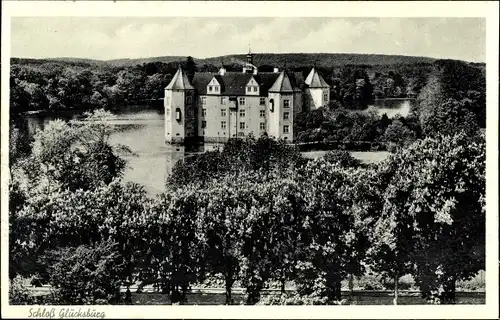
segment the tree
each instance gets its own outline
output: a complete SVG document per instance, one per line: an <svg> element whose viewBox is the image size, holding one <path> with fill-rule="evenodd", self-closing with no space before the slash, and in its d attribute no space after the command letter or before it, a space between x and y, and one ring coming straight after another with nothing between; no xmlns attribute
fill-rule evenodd
<svg viewBox="0 0 500 320"><path fill-rule="evenodd" d="M429 111L420 115L420 121L423 133L426 136L435 136L440 134L449 135L453 135L461 131L465 132L469 135L476 135L479 131L479 125L473 113L469 109L470 100L465 100L459 101L451 99L448 99L436 105Z"/></svg>
<svg viewBox="0 0 500 320"><path fill-rule="evenodd" d="M443 303L453 302L455 298L455 284L457 280L469 278L484 267L485 223L485 144L484 137L471 137L463 132L453 136L440 136L419 141L404 150L400 151L382 165L387 169L384 180L389 181L384 193L385 202L382 213L377 222L376 232L379 243L377 251L382 255L380 266L389 273L401 275L403 270L411 270L420 286L423 296L428 299L434 298Z"/></svg>
<svg viewBox="0 0 500 320"><path fill-rule="evenodd" d="M49 122L44 129L35 134L30 160L24 162L25 166L24 170L34 183L39 180L45 178L58 183L64 188L74 190L80 188L87 189L92 188L102 183L108 184L115 178L120 177L123 173L126 163L120 155L132 153L127 147L119 145L112 146L109 142L110 135L115 131L115 127L105 122L113 117L110 113L102 110L98 110L91 113L86 113L83 121L73 121L69 123L59 120Z"/></svg>
<svg viewBox="0 0 500 320"><path fill-rule="evenodd" d="M116 303L121 300L120 293L120 287L121 283L120 272L123 267L121 263L116 249L113 248L114 243L108 243L104 242L94 246L90 246L82 245L75 248L62 248L52 253L52 258L55 263L50 268L50 283L53 290L55 290L57 302L63 304L105 304Z"/></svg>
<svg viewBox="0 0 500 320"><path fill-rule="evenodd" d="M232 287L239 274L240 268L239 261L241 258L241 228L245 212L237 206L241 198L237 193L240 189L231 188L227 183L218 183L207 188L203 194L208 198L206 209L199 212L201 224L200 232L204 237L206 245L205 249L208 267L211 273L216 274L220 273L224 277L225 285L226 304L232 304Z"/></svg>
<svg viewBox="0 0 500 320"><path fill-rule="evenodd" d="M197 68L196 64L191 56L188 56L184 64L185 71L188 78L190 82L192 82L194 75L197 70Z"/></svg>
<svg viewBox="0 0 500 320"><path fill-rule="evenodd" d="M298 293L304 296L323 297L330 303L341 300L341 282L347 275L358 240L354 227L356 219L351 213L351 203L346 193L350 192L350 184L344 170L336 164L327 162L321 159L310 162L305 166L300 176L300 181L303 187L305 209L302 214L305 220L297 244L297 249L300 253L297 269L296 283L298 287Z"/></svg>
<svg viewBox="0 0 500 320"><path fill-rule="evenodd" d="M403 147L408 145L412 143L416 138L416 134L410 129L403 125L403 123L399 120L394 120L386 129L381 139L382 141L394 144L397 147Z"/></svg>
<svg viewBox="0 0 500 320"><path fill-rule="evenodd" d="M203 185L212 179L218 177L231 173L236 175L240 172L262 170L269 172L277 168L292 166L299 166L305 161L298 150L282 141L278 141L264 136L257 138L248 138L244 140L238 139L231 139L224 146L222 150L216 150L207 152L176 163L166 183L167 187L172 188L179 187L191 182L200 183Z"/></svg>

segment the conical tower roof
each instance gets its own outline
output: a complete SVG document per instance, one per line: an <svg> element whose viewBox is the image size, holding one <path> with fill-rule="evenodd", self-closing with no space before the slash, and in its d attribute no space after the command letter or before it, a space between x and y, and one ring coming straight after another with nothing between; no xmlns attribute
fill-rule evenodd
<svg viewBox="0 0 500 320"><path fill-rule="evenodd" d="M308 87L313 88L329 88L329 86L319 74L315 68L313 68L308 75L305 81Z"/></svg>
<svg viewBox="0 0 500 320"><path fill-rule="evenodd" d="M179 67L179 68L172 79L165 89L172 90L194 90L194 87L191 85L187 76L183 71L181 67Z"/></svg>
<svg viewBox="0 0 500 320"><path fill-rule="evenodd" d="M292 85L292 84L287 74L283 71L282 71L274 83L268 91L271 92L292 92L296 91Z"/></svg>

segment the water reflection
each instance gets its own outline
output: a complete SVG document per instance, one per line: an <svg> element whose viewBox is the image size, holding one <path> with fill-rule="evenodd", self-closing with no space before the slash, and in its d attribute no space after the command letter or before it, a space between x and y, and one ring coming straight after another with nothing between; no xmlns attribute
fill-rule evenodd
<svg viewBox="0 0 500 320"><path fill-rule="evenodd" d="M387 114L388 118L393 118L399 115L405 117L409 115L411 109L415 102L415 100L403 99L390 99L386 100L376 100L374 105L369 106L368 110L372 110L376 111L378 115Z"/></svg>

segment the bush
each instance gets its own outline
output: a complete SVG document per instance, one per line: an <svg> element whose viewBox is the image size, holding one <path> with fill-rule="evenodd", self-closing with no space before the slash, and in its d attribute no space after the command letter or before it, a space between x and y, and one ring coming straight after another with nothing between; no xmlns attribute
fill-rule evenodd
<svg viewBox="0 0 500 320"><path fill-rule="evenodd" d="M327 305L327 297L323 296L313 295L315 294L304 296L306 295L300 295L296 293L285 293L287 294L275 295L271 294L267 295L263 295L257 305Z"/></svg>
<svg viewBox="0 0 500 320"><path fill-rule="evenodd" d="M366 275L359 277L356 282L358 284L356 285L355 286L362 290L384 290L385 288L382 282L382 280L380 276L370 275Z"/></svg>
<svg viewBox="0 0 500 320"><path fill-rule="evenodd" d="M477 275L469 280L461 281L457 281L456 288L457 286L457 291L481 291L485 290L485 286L484 271L480 271Z"/></svg>
<svg viewBox="0 0 500 320"><path fill-rule="evenodd" d="M342 167L356 167L360 166L361 162L357 159L353 157L350 153L344 150L333 150L327 152L324 157L325 161L332 163L336 163Z"/></svg>
<svg viewBox="0 0 500 320"><path fill-rule="evenodd" d="M104 242L94 247L84 245L74 248L65 248L53 253L57 262L49 269L50 283L54 289L57 302L61 304L103 304L116 303L120 301L120 290L121 282L120 280L123 268L113 243Z"/></svg>
<svg viewBox="0 0 500 320"><path fill-rule="evenodd" d="M23 277L19 275L10 281L9 296L9 300L10 304L17 305L28 305L36 303L36 298L30 290L32 286L33 277L27 278Z"/></svg>

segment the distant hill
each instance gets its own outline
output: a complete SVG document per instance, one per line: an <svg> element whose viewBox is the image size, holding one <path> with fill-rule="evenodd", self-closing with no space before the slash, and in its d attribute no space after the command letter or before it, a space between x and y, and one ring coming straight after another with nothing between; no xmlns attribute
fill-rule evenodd
<svg viewBox="0 0 500 320"><path fill-rule="evenodd" d="M119 67L123 67L134 66L140 64L156 62L170 63L175 62L185 61L188 56L163 56L161 57L141 58L131 59L127 58L121 59L105 60L105 62L114 66Z"/></svg>
<svg viewBox="0 0 500 320"><path fill-rule="evenodd" d="M431 64L441 60L436 58L396 55L372 54L322 53L254 53L254 64L259 67L270 67L274 66L280 68L286 67L291 68L297 68L310 67L314 65L320 68L324 68L339 67L349 65L355 65L372 66L383 69L397 65L405 65L410 66L420 64ZM130 58L107 60L99 60L80 58L73 58L65 57L44 59L14 58L10 59L12 64L33 64L38 65L47 63L70 64L75 66L86 67L92 66L117 68L130 67L147 63L160 62L168 64L182 62L186 60L187 56L159 56L161 57L139 58ZM196 63L200 66L206 65L210 66L218 67L222 64L229 65L243 64L246 60L246 54L235 54L201 59L199 58L193 58ZM469 65L479 68L485 71L485 63L478 63L468 62Z"/></svg>
<svg viewBox="0 0 500 320"><path fill-rule="evenodd" d="M271 53L254 53L254 64L257 66L270 65L280 67L286 66L289 67L299 67L310 66L315 64L319 67L325 67L349 65L385 65L404 64L433 63L436 59L432 58L395 55L369 54L351 54L329 53L281 53L277 54ZM184 61L186 56L165 56L159 57L133 59L119 59L105 61L115 66L129 66L157 61L165 63ZM228 64L242 62L246 61L246 54L235 54L201 59L194 57L195 62L201 65L205 64L219 66L223 63Z"/></svg>
<svg viewBox="0 0 500 320"><path fill-rule="evenodd" d="M267 65L271 65L279 67L299 67L310 66L315 64L319 67L327 67L349 65L383 65L406 64L431 63L437 59L432 58L395 55L367 54L322 53L283 53L279 54L267 53L256 53L254 56L254 63L256 66ZM220 65L223 62L244 61L247 59L243 53L238 55L229 55L203 59L199 59L196 63Z"/></svg>
<svg viewBox="0 0 500 320"><path fill-rule="evenodd" d="M254 58L254 64L257 66L275 66L281 68L285 66L289 68L310 66L315 64L319 67L327 67L349 65L386 65L431 63L437 60L433 58L396 55L370 54L322 53L255 53ZM61 58L39 59L11 58L13 63L43 63L49 61L67 62L71 63L80 64L108 65L116 67L125 67L154 62L159 62L168 63L185 61L187 56L162 56L158 57L130 59L97 60L78 58ZM245 53L199 59L194 57L195 62L200 65L204 64L218 66L222 63L226 64L239 63L246 61Z"/></svg>

